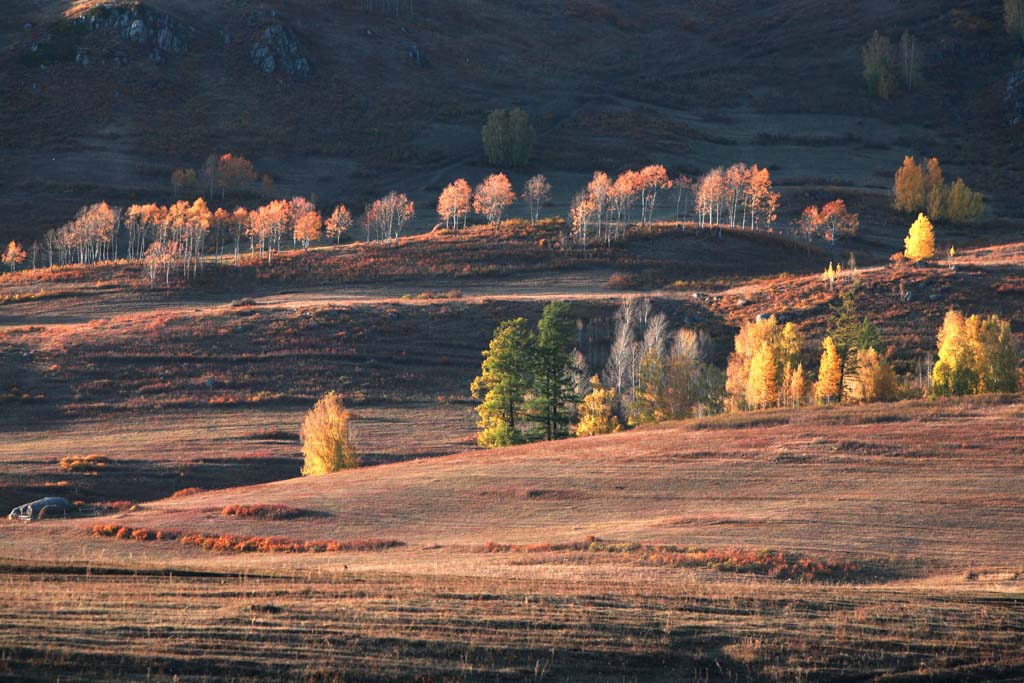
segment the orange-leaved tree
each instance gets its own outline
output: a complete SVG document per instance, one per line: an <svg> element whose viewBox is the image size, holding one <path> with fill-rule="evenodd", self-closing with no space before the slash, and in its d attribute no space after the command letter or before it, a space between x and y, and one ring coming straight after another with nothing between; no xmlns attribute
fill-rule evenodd
<svg viewBox="0 0 1024 683"><path fill-rule="evenodd" d="M353 220L350 211L344 204L339 204L333 211L325 223L325 227L328 238L334 239L337 244L340 244L341 238L352 228Z"/></svg>
<svg viewBox="0 0 1024 683"><path fill-rule="evenodd" d="M457 229L466 226L467 218L471 210L472 189L465 179L459 178L444 188L439 197L437 207L437 213L445 222L445 227Z"/></svg>
<svg viewBox="0 0 1024 683"><path fill-rule="evenodd" d="M515 201L516 197L509 179L502 173L498 173L489 176L476 187L473 207L476 213L483 215L493 226L499 227L503 212Z"/></svg>
<svg viewBox="0 0 1024 683"><path fill-rule="evenodd" d="M2 257L3 263L10 268L11 272L15 271L18 265L25 261L26 253L19 242L11 241L4 252Z"/></svg>

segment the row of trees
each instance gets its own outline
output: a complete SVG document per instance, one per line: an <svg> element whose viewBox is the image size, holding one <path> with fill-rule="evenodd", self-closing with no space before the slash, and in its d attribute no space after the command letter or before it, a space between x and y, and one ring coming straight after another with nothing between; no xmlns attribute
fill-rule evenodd
<svg viewBox="0 0 1024 683"><path fill-rule="evenodd" d="M572 323L567 302L552 302L546 306L534 332L523 317L500 323L485 353L480 374L470 386L474 397L481 401L478 407L478 442L484 447L496 447L540 439L560 439L574 433L581 436L618 431L623 427L720 411L723 381L721 372L707 361L711 343L705 333L682 329L672 332L664 314L654 312L649 299L628 299L616 313L615 339L602 377L592 373L580 351L572 348Z"/></svg>
<svg viewBox="0 0 1024 683"><path fill-rule="evenodd" d="M805 368L808 355L800 326L771 316L744 323L735 338L725 374L710 363L711 341L704 333L683 328L671 333L667 317L654 311L649 299L628 299L616 313L615 333L608 359L601 374L592 374L579 352L572 350L569 305L558 301L547 306L535 332L530 330L523 317L500 323L471 391L480 402L478 442L490 448L528 441L610 433L629 426L731 410L748 410L846 402L893 401L905 392L885 354L879 329L857 311L857 286L845 291L830 315L814 377ZM931 371L932 391L937 396L990 392L1013 392L1019 389L1018 355L1008 323L995 315L982 317L949 311L938 334L938 359Z"/></svg>
<svg viewBox="0 0 1024 683"><path fill-rule="evenodd" d="M211 210L205 200L179 201L165 208L154 204L132 205L125 211L102 202L83 207L70 222L45 234L41 244L30 245L32 267L41 261L51 266L117 259L124 241L127 259L143 259L152 246L152 272L163 270L166 280L177 263L186 276L197 273L205 249L220 254L232 241L237 262L243 239L270 262L286 236L306 248L320 239L324 231L337 243L352 229L353 217L347 206L337 205L326 221L307 198L278 199L252 210L243 208ZM780 199L767 169L741 164L713 169L696 180L683 175L670 179L664 166L654 165L624 172L613 178L599 170L573 199L563 243L586 247L622 237L631 225L651 226L659 197L674 190L677 218L686 221L692 208L699 227L767 229L775 222ZM525 182L518 197L505 173L491 174L474 188L462 177L446 186L438 198L437 213L448 228L464 228L473 212L493 224L499 224L511 206L521 197L532 224L538 222L543 207L551 201L552 185L539 173ZM959 179L947 186L938 159L931 158L922 165L908 156L894 177L893 204L898 211L920 211L956 222L972 222L984 211L982 197ZM807 206L796 225L796 233L810 242L819 237L832 246L841 238L855 235L859 228L859 215L850 212L841 198L820 206ZM361 222L368 240L395 244L414 214L415 206L404 194L392 192L366 206ZM231 178L247 177L247 160L229 154L213 158L210 190L232 186ZM12 270L22 263L12 254L4 263ZM931 258L932 252L912 260Z"/></svg>
<svg viewBox="0 0 1024 683"><path fill-rule="evenodd" d="M700 226L713 225L722 226L726 224L735 230L738 222L740 229L769 229L776 219L781 195L773 191L773 185L768 169L739 163L724 169L720 167L712 170L700 178L693 186L694 209Z"/></svg>
<svg viewBox="0 0 1024 683"><path fill-rule="evenodd" d="M947 185L944 181L942 168L937 158L930 158L922 166L913 157L907 156L899 170L895 173L893 192L893 206L897 211L908 213L924 212L936 220L947 219L957 224L973 223L984 212L984 202L981 194L971 190L961 178Z"/></svg>
<svg viewBox="0 0 1024 683"><path fill-rule="evenodd" d="M466 226L470 213L474 212L484 217L490 224L499 225L504 213L517 199L511 183L505 174L491 174L473 190L465 179L460 178L445 187L438 199L437 212L447 227L455 229ZM523 198L529 203L532 220L536 221L539 214L540 207L550 199L550 186L543 175L538 175L528 180L523 189Z"/></svg>

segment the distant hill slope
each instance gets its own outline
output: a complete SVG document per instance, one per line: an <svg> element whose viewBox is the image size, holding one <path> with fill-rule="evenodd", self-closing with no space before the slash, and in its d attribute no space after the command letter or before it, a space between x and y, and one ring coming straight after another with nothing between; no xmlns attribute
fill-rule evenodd
<svg viewBox="0 0 1024 683"><path fill-rule="evenodd" d="M159 0L144 2L143 29L108 19L96 0L74 2L11 0L0 23L0 236L30 237L70 216L85 200L170 200L169 172L178 165L198 166L210 151L243 152L277 179L276 194L302 193L359 206L374 194L398 187L427 203L451 176L485 174L478 131L489 109L518 105L528 110L540 133L534 168L568 174L558 192L568 196L578 174L656 160L690 172L741 159L768 164L785 184L882 188L904 153L936 154L972 185L995 195L1001 211L1015 210L1016 194L1004 193L1020 168L1021 137L1005 124L1004 82L1020 47L1002 32L998 2L842 2L777 1L769 3L594 0L475 2L468 0L412 0L397 15L364 9L376 2L297 0L236 4ZM860 75L860 47L874 29L915 32L925 55L920 92L884 102L868 99ZM65 10L73 17L106 16L94 31L60 18Z"/></svg>

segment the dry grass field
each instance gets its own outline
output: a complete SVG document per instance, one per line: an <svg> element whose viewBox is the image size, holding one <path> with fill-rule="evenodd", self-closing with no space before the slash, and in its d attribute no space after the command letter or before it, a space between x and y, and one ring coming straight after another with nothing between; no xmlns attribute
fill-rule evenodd
<svg viewBox="0 0 1024 683"><path fill-rule="evenodd" d="M1022 405L1014 399L990 398L766 413L692 421L606 437L410 461L331 475L176 497L97 521L136 529L339 541L388 537L405 543L399 548L360 552L267 553L208 550L174 540L136 540L92 536L93 519L0 526L3 600L0 672L7 680L136 680L290 679L299 680L1019 680L1024 674L1024 558L1019 531L1024 523ZM286 505L307 511L305 516L273 521L220 513L227 505ZM795 575L768 572L755 551L765 549L801 568ZM828 575L829 566L845 568L841 579Z"/></svg>

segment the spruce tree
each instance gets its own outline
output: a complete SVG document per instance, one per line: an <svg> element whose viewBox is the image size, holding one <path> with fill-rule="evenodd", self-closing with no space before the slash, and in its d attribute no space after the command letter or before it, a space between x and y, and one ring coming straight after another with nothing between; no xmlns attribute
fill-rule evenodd
<svg viewBox="0 0 1024 683"><path fill-rule="evenodd" d="M546 305L537 327L535 342L530 352L533 380L533 397L528 404L528 418L537 424L541 437L548 440L568 437L572 406L579 401L570 369L572 361L571 351L572 329L568 303L556 301Z"/></svg>

